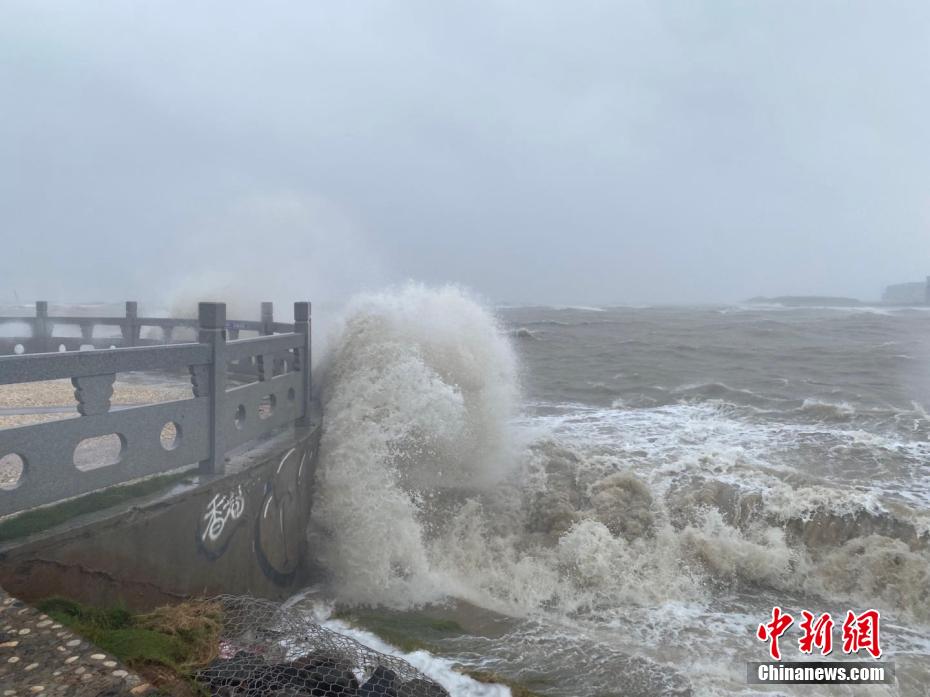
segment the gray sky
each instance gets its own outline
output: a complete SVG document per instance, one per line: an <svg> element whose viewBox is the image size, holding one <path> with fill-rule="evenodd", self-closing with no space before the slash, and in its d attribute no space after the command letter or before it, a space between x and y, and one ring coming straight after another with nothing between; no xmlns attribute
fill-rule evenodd
<svg viewBox="0 0 930 697"><path fill-rule="evenodd" d="M0 302L20 299L139 299L166 303L259 286L253 297L332 299L406 279L461 282L496 302L585 303L728 301L759 294L818 293L876 297L885 283L922 279L930 270L930 2L554 2L526 1L306 2L0 2Z"/></svg>

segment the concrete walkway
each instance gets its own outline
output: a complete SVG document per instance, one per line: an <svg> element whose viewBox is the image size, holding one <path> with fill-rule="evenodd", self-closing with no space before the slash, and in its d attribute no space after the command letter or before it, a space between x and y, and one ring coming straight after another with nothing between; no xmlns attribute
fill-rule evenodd
<svg viewBox="0 0 930 697"><path fill-rule="evenodd" d="M154 693L152 687L121 665L113 658L23 602L13 598L0 588L0 697L47 695L74 697L130 697Z"/></svg>

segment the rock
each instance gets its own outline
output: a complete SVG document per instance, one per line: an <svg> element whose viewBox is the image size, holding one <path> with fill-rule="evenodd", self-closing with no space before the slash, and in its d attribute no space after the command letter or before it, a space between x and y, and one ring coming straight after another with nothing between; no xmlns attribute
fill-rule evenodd
<svg viewBox="0 0 930 697"><path fill-rule="evenodd" d="M451 697L450 693L437 683L423 679L416 679L402 684L398 692L398 697Z"/></svg>
<svg viewBox="0 0 930 697"><path fill-rule="evenodd" d="M372 674L368 681L360 688L358 693L359 697L399 697L397 689L397 674L393 671L382 666L378 666Z"/></svg>
<svg viewBox="0 0 930 697"><path fill-rule="evenodd" d="M269 666L259 671L247 682L240 685L241 697L264 697L268 695L277 695L281 697L314 697L318 695L338 695L344 697L355 697L359 694L357 682L352 675L350 680L343 674L321 673L298 667L291 663L283 663Z"/></svg>
<svg viewBox="0 0 930 697"><path fill-rule="evenodd" d="M271 694L284 694L286 690L290 690L295 695L303 695L304 688L308 687L300 677L300 670L287 664L277 664L259 668L253 671L253 675L247 680L240 684L240 691L243 697L264 697ZM293 672L289 674L288 669Z"/></svg>
<svg viewBox="0 0 930 697"><path fill-rule="evenodd" d="M216 659L208 667L197 672L194 676L196 680L209 686L213 692L217 693L219 688L228 687L237 687L252 679L256 673L264 670L265 664L261 656L244 651L239 651L231 659Z"/></svg>
<svg viewBox="0 0 930 697"><path fill-rule="evenodd" d="M267 664L261 656L241 650L229 659L218 659L195 675L197 681L208 686L215 697L313 697L317 695L338 695L342 697L357 697L359 686L348 662L340 657L318 652L304 656L288 663ZM371 694L389 694L376 692Z"/></svg>
<svg viewBox="0 0 930 697"><path fill-rule="evenodd" d="M359 689L359 684L352 670L352 663L344 657L320 651L316 651L294 660L291 665L296 668L306 671L321 685L326 685L338 694L354 694Z"/></svg>

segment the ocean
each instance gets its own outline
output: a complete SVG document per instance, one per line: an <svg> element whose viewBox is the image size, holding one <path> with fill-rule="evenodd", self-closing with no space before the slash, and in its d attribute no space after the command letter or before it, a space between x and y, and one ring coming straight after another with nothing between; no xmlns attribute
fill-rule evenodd
<svg viewBox="0 0 930 697"><path fill-rule="evenodd" d="M564 697L690 695L928 695L930 679L930 310L917 308L649 307L488 307L457 288L409 287L355 299L329 337L317 370L324 424L310 544L326 577L315 610L340 629L374 640L336 617L365 617L413 635L427 650L403 654L445 675L453 663L505 677L541 695ZM745 663L768 660L768 644L755 637L759 625L770 620L775 605L798 619L780 641L784 660L805 660L798 650L800 612L831 613L836 622L832 659L844 659L840 626L848 611L880 610L882 659L896 663L896 686L749 686ZM502 694L491 687L445 680L455 695Z"/></svg>

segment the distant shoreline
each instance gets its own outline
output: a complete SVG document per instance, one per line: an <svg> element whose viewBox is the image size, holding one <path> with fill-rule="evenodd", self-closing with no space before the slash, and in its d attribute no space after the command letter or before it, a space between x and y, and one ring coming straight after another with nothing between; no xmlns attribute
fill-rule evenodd
<svg viewBox="0 0 930 697"><path fill-rule="evenodd" d="M882 307L911 306L915 303L891 303L878 300L869 302L865 302L854 298L831 296L780 296L770 297L758 296L745 300L746 304L754 304L781 305L787 307Z"/></svg>

